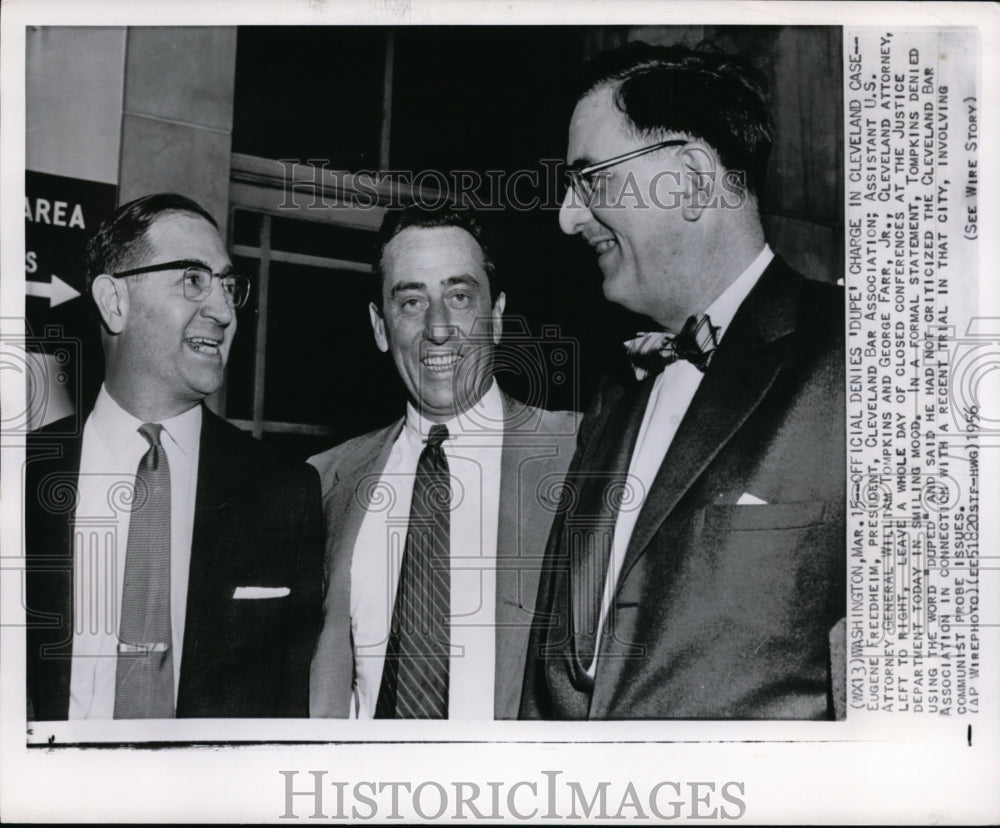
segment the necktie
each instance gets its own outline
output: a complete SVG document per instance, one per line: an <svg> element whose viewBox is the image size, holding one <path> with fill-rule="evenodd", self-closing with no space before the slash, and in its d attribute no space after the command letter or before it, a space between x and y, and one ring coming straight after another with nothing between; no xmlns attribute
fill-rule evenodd
<svg viewBox="0 0 1000 828"><path fill-rule="evenodd" d="M445 425L433 425L418 461L404 551L375 717L390 718L439 719L448 717L450 634L450 512L451 488L448 463L441 443L449 436Z"/></svg>
<svg viewBox="0 0 1000 828"><path fill-rule="evenodd" d="M718 344L719 328L712 325L709 315L699 314L688 318L680 333L675 336L666 332L642 332L624 343L627 355L631 362L637 379L642 380L649 374L657 374L666 366L678 360L687 360L701 370L705 371Z"/></svg>
<svg viewBox="0 0 1000 828"><path fill-rule="evenodd" d="M174 682L171 629L170 584L170 472L166 453L160 442L161 425L146 423L137 430L151 445L138 464L127 543L118 650L114 715L116 719L174 717Z"/></svg>

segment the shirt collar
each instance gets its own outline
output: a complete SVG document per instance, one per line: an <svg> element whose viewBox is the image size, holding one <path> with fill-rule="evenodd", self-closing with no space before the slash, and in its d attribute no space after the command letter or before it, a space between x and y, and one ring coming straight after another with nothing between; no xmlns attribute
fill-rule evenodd
<svg viewBox="0 0 1000 828"><path fill-rule="evenodd" d="M705 312L710 316L712 325L720 329L718 336L720 340L739 308L774 257L774 253L766 243L758 255L736 280L731 283L726 289L709 307Z"/></svg>
<svg viewBox="0 0 1000 828"><path fill-rule="evenodd" d="M113 399L102 383L91 416L98 437L112 456L118 456L126 447L129 441L138 434L138 428L144 423L126 411ZM163 433L186 456L193 456L199 445L202 416L201 405L199 404L178 415L158 421L163 427Z"/></svg>
<svg viewBox="0 0 1000 828"><path fill-rule="evenodd" d="M475 404L444 423L448 430L449 438L458 438L493 433L502 430L504 417L502 398L495 380L491 379L489 388ZM408 400L406 409L405 428L412 436L423 442L434 423L425 417Z"/></svg>

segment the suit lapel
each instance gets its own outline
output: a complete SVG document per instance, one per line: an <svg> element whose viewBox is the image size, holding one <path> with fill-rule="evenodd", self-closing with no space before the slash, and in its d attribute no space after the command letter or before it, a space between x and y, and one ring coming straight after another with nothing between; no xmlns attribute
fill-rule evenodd
<svg viewBox="0 0 1000 828"><path fill-rule="evenodd" d="M328 565L341 571L349 585L350 563L362 523L376 489L375 485L387 462L392 448L404 425L404 420L400 420L384 432L377 432L373 439L366 445L359 460L349 471L342 473L338 469L330 496L323 505L330 525L339 525Z"/></svg>
<svg viewBox="0 0 1000 828"><path fill-rule="evenodd" d="M647 547L655 534L685 494L761 402L788 357L788 351L781 340L794 330L798 309L798 277L776 256L738 311L688 409L654 480L633 532L619 578L623 580Z"/></svg>
<svg viewBox="0 0 1000 828"><path fill-rule="evenodd" d="M187 595L183 650L178 691L177 710L179 716L200 700L189 698L189 686L205 684L199 677L202 670L210 667L216 649L215 638L221 631L218 615L226 608L219 606L219 594L231 594L242 568L232 560L240 547L250 519L233 493L242 479L239 452L232 448L229 435L212 412L203 406Z"/></svg>

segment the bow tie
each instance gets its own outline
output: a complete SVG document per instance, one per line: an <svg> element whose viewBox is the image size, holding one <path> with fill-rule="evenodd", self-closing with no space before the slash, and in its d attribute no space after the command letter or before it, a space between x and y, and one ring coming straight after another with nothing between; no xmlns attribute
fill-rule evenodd
<svg viewBox="0 0 1000 828"><path fill-rule="evenodd" d="M719 327L713 326L708 315L699 314L690 316L682 329L676 336L666 332L642 332L624 343L626 351L637 379L641 380L650 374L658 374L666 366L678 360L687 360L700 370L705 371L718 344Z"/></svg>

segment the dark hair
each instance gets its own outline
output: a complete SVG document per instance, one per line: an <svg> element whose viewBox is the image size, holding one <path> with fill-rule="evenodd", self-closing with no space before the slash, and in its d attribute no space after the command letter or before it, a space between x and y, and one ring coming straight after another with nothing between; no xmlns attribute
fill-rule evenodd
<svg viewBox="0 0 1000 828"><path fill-rule="evenodd" d="M412 205L403 209L386 212L378 236L377 256L374 265L373 302L381 314L382 308L382 294L384 278L383 264L384 252L390 241L401 232L410 228L433 228L456 227L466 231L472 236L481 250L484 270L489 282L491 305L495 303L501 291L496 276L496 269L487 243L485 230L469 212L449 206L430 208Z"/></svg>
<svg viewBox="0 0 1000 828"><path fill-rule="evenodd" d="M111 217L102 222L95 234L89 241L86 248L86 274L88 286L98 274L112 273L126 269L150 251L145 232L157 218L165 214L175 212L190 213L204 218L218 230L218 224L208 212L192 199L173 193L158 193L141 197L120 206Z"/></svg>
<svg viewBox="0 0 1000 828"><path fill-rule="evenodd" d="M679 133L704 140L712 146L727 170L745 171L747 188L752 193L758 193L764 179L774 131L773 122L766 105L766 81L753 64L743 58L722 51L709 42L690 45L655 46L642 42L631 42L623 46L597 54L582 68L574 90L574 103L600 86L617 84L614 101L639 134Z"/></svg>

